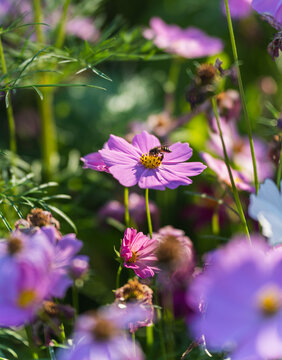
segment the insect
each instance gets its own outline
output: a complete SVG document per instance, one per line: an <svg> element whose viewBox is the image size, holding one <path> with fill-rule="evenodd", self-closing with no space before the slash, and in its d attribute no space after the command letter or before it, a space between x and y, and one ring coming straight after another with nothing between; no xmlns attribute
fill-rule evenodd
<svg viewBox="0 0 282 360"><path fill-rule="evenodd" d="M164 153L170 153L172 152L167 146L163 145L160 146L152 148L149 152L149 155L152 156L159 157L160 154L160 160L162 161L164 157Z"/></svg>

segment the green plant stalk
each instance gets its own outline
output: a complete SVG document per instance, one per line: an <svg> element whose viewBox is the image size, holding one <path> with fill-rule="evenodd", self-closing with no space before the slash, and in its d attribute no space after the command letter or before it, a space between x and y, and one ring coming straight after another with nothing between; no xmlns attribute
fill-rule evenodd
<svg viewBox="0 0 282 360"><path fill-rule="evenodd" d="M149 206L149 189L147 188L146 187L145 192L146 208L147 218L149 234L152 239L152 232L153 232L152 228L152 224L150 211Z"/></svg>
<svg viewBox="0 0 282 360"><path fill-rule="evenodd" d="M57 37L57 39L55 43L55 47L60 48L62 47L64 42L65 36L65 28L67 17L67 15L69 7L71 0L65 0L63 8L63 10L61 18L59 22L58 32Z"/></svg>
<svg viewBox="0 0 282 360"><path fill-rule="evenodd" d="M53 111L54 94L53 89L47 88L42 88L43 100L39 100L39 107L41 122L41 144L43 163L43 169L44 175L47 180L50 179L57 167L58 162L57 145L57 139L55 121ZM49 76L43 75L41 79L43 84L49 84Z"/></svg>
<svg viewBox="0 0 282 360"><path fill-rule="evenodd" d="M216 100L214 96L211 101L212 103L213 110L215 115L218 128L223 149L225 162L228 170L230 180L232 187L233 194L237 208L239 216L241 220L243 227L244 230L247 236L250 243L251 243L248 227L244 213L237 188L235 184L230 165L230 161L227 152L225 144L221 127L217 107Z"/></svg>
<svg viewBox="0 0 282 360"><path fill-rule="evenodd" d="M10 92L6 91L6 94L8 102L8 107L6 108L8 121L9 130L10 144L10 149L12 153L12 158L14 158L16 154L17 151L16 138L15 124L12 105L11 99ZM2 43L1 34L0 37L0 58L2 70L4 75L8 74L7 73L7 69L6 64L3 47ZM5 81L6 83L9 81L7 77Z"/></svg>
<svg viewBox="0 0 282 360"><path fill-rule="evenodd" d="M78 316L79 312L79 305L78 294L78 290L76 286L74 284L72 287L72 303L73 307L75 310L75 316Z"/></svg>
<svg viewBox="0 0 282 360"><path fill-rule="evenodd" d="M239 64L238 59L238 54L236 44L230 12L228 0L225 0L225 5L227 17L228 26L229 30L231 43L234 59L235 65L237 69L238 79L239 90L241 99L244 116L247 126L248 135L251 153L253 166L254 180L256 191L257 193L259 188L259 184L257 172L257 168L254 148L251 123L249 118L246 104L246 100L244 90L241 73Z"/></svg>
<svg viewBox="0 0 282 360"><path fill-rule="evenodd" d="M130 223L129 206L129 190L126 186L124 189L124 198L125 214L125 224L127 228L129 227Z"/></svg>
<svg viewBox="0 0 282 360"><path fill-rule="evenodd" d="M280 153L279 164L277 172L277 186L280 191L280 186L282 171L282 142L281 144L281 148Z"/></svg>
<svg viewBox="0 0 282 360"><path fill-rule="evenodd" d="M122 265L120 264L117 272L116 279L116 288L117 290L120 286L120 276L122 269Z"/></svg>
<svg viewBox="0 0 282 360"><path fill-rule="evenodd" d="M36 347L34 346L32 338L32 332L31 327L30 325L26 325L25 328L26 333L29 346L30 349L32 354L32 358L35 359L39 359L39 358Z"/></svg>
<svg viewBox="0 0 282 360"><path fill-rule="evenodd" d="M41 145L42 151L43 169L44 177L48 180L52 175L56 169L58 161L57 148L57 141L55 121L53 111L53 89L43 87L42 90L43 99L39 101L39 107L41 122ZM35 23L41 23L43 18L42 13L41 0L33 0L33 4L34 20ZM42 25L37 24L35 28L36 32L37 40L44 44L45 40L44 32L42 30ZM42 74L40 81L41 85L45 85L50 83L50 75Z"/></svg>

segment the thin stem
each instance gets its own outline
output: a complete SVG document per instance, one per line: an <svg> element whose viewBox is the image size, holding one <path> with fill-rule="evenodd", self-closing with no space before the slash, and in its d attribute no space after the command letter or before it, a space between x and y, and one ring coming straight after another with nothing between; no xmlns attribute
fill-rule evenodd
<svg viewBox="0 0 282 360"><path fill-rule="evenodd" d="M122 265L120 264L117 272L116 279L116 288L117 290L120 286L120 276L122 269Z"/></svg>
<svg viewBox="0 0 282 360"><path fill-rule="evenodd" d="M280 185L282 172L282 141L281 144L281 148L280 153L279 164L277 172L277 185L278 189L280 189Z"/></svg>
<svg viewBox="0 0 282 360"><path fill-rule="evenodd" d="M242 78L239 64L238 59L238 55L235 38L232 23L228 0L225 0L225 4L229 31L234 59L235 65L237 69L238 82L240 95L242 103L242 105L245 121L246 121L249 140L253 166L254 180L256 191L258 193L259 186L256 161L253 141L252 134L252 130L251 123L249 118L246 104L246 100L243 85Z"/></svg>
<svg viewBox="0 0 282 360"><path fill-rule="evenodd" d="M59 23L57 38L56 42L55 43L55 47L60 48L62 47L64 42L65 36L65 28L67 17L68 10L71 0L65 0L61 17Z"/></svg>
<svg viewBox="0 0 282 360"><path fill-rule="evenodd" d="M146 329L146 344L148 349L150 349L152 346L154 342L153 323L152 325L147 326Z"/></svg>
<svg viewBox="0 0 282 360"><path fill-rule="evenodd" d="M124 189L124 198L125 214L125 224L127 228L129 227L130 223L129 206L129 190L126 186Z"/></svg>
<svg viewBox="0 0 282 360"><path fill-rule="evenodd" d="M78 315L79 311L79 307L78 294L78 290L76 286L74 284L72 287L72 303L73 307L75 310L76 317Z"/></svg>
<svg viewBox="0 0 282 360"><path fill-rule="evenodd" d="M34 345L32 338L32 332L31 327L30 325L26 325L25 328L26 333L29 346L30 349L32 354L32 358L35 359L39 359L39 358L36 347Z"/></svg>
<svg viewBox="0 0 282 360"><path fill-rule="evenodd" d="M217 107L216 101L214 97L211 99L213 109L216 119L220 137L223 149L225 161L229 175L230 180L232 187L233 194L237 208L244 230L245 231L249 241L250 243L251 241L247 224L238 192L234 180L231 169L230 162L227 152L223 137L223 135L220 123Z"/></svg>
<svg viewBox="0 0 282 360"><path fill-rule="evenodd" d="M167 81L165 85L166 99L166 105L165 103L166 110L170 113L168 114L173 114L173 113L175 109L175 92L179 78L179 77L181 70L182 60L181 58L172 59L172 61L170 67Z"/></svg>
<svg viewBox="0 0 282 360"><path fill-rule="evenodd" d="M11 99L10 93L9 91L5 91L7 98L7 109L6 107L8 121L10 140L10 149L12 153L12 159L13 159L15 155L17 150L16 139L15 123L14 118ZM1 34L0 37L0 58L3 75L7 75L7 68L2 43ZM5 82L6 84L10 81L9 80L6 76Z"/></svg>
<svg viewBox="0 0 282 360"><path fill-rule="evenodd" d="M147 218L149 234L152 239L152 231L153 233L152 227L151 216L149 206L149 189L147 188L146 187L145 192L146 208Z"/></svg>

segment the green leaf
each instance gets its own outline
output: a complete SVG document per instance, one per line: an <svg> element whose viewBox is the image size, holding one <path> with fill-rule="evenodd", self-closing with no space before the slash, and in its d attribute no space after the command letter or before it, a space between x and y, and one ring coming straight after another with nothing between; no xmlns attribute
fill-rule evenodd
<svg viewBox="0 0 282 360"><path fill-rule="evenodd" d="M46 204L46 207L60 216L72 227L75 232L76 233L77 233L77 229L75 224L73 222L64 212L53 206L48 204L47 206Z"/></svg>

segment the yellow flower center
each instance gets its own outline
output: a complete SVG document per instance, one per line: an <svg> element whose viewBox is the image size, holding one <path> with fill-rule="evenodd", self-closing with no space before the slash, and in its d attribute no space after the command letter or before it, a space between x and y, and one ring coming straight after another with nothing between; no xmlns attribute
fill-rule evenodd
<svg viewBox="0 0 282 360"><path fill-rule="evenodd" d="M137 252L132 252L132 256L128 261L128 262L133 263L135 263L138 257L138 256Z"/></svg>
<svg viewBox="0 0 282 360"><path fill-rule="evenodd" d="M25 290L21 292L17 302L18 306L22 307L20 308L25 308L32 304L36 299L36 294L34 290Z"/></svg>
<svg viewBox="0 0 282 360"><path fill-rule="evenodd" d="M160 156L155 156L149 155L146 153L142 155L140 159L142 165L146 167L147 168L153 169L159 167L162 161Z"/></svg>
<svg viewBox="0 0 282 360"><path fill-rule="evenodd" d="M259 306L265 316L271 316L277 313L280 309L282 304L282 300L281 293L278 289L273 288L265 291L260 295L259 300Z"/></svg>

